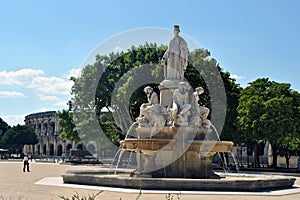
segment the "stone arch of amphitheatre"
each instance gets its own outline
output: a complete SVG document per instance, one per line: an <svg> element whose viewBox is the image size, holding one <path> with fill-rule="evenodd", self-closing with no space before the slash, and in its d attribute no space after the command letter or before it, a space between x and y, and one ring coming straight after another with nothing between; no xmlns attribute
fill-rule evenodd
<svg viewBox="0 0 300 200"><path fill-rule="evenodd" d="M69 157L72 149L89 150L93 155L97 154L97 145L92 141L85 144L80 143L76 144L69 141L62 140L59 136L61 132L59 129L59 119L56 115L56 111L48 111L46 112L42 112L30 114L25 117L25 125L33 128L38 138L39 142L35 145L25 145L24 149L24 153L27 154L32 155L36 157L61 157L66 156L64 157Z"/></svg>

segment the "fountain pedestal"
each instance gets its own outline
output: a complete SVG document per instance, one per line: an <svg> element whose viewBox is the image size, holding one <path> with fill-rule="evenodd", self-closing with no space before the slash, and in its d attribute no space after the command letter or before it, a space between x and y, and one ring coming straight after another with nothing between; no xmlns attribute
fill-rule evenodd
<svg viewBox="0 0 300 200"><path fill-rule="evenodd" d="M165 161L156 159L154 155L148 154L137 153L138 160L138 164L137 171L132 174L132 176L139 177L146 177L159 178L163 177L168 178L191 178L206 179L210 179L221 178L213 172L212 167L212 160L213 152L207 155L202 157L200 157L198 152L192 151L188 151L181 156L179 158L169 165L160 169L154 171L148 172L143 172L155 168L154 164L159 163L158 165L162 165ZM165 152L165 156L172 155L172 152ZM149 166L149 162L151 163Z"/></svg>
<svg viewBox="0 0 300 200"><path fill-rule="evenodd" d="M150 132L148 128L136 128L139 138L131 139L127 139L120 142L120 148L125 151L133 151L137 153L137 171L132 175L140 177L146 176L147 177L183 178L219 178L219 176L214 173L212 169L212 158L216 152L230 152L234 142L222 141L194 140L194 138L203 138L207 134L211 134L211 130L195 129L188 127L179 127L172 131L168 128L163 129L158 133L150 138Z"/></svg>
<svg viewBox="0 0 300 200"><path fill-rule="evenodd" d="M158 87L160 91L160 104L164 107L166 107L171 106L172 102L172 96L176 88L177 89L178 89L178 85L180 81L181 80L174 80L166 80L162 81Z"/></svg>

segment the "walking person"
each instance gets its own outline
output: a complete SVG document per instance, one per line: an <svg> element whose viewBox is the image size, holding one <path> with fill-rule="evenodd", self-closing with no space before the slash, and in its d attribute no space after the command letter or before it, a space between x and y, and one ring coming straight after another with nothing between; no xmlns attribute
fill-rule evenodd
<svg viewBox="0 0 300 200"><path fill-rule="evenodd" d="M29 167L29 160L27 155L25 155L23 159L23 171L24 173L27 168L27 172L30 172Z"/></svg>

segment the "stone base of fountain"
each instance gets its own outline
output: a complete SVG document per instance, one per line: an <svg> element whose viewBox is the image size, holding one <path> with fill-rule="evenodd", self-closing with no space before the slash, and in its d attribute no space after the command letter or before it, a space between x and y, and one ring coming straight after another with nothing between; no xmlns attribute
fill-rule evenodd
<svg viewBox="0 0 300 200"><path fill-rule="evenodd" d="M139 127L135 129L139 138L127 138L124 140L120 141L120 149L127 151L136 152L137 158L137 169L135 173L135 177L143 177L145 176L155 178L193 178L204 179L208 178L215 179L220 177L214 173L212 169L212 159L215 153L220 152L230 152L234 142L226 141L220 141L204 140L212 133L212 129L198 128L185 126L177 127L171 127L165 126L159 130L156 134L151 135L152 127Z"/></svg>
<svg viewBox="0 0 300 200"><path fill-rule="evenodd" d="M117 175L114 175L115 170L106 171L68 171L66 174L62 175L64 183L88 185L125 188L131 188L145 190L163 190L192 191L192 190L203 191L264 191L280 189L292 188L296 179L289 177L265 175L231 174L218 173L219 176L224 178L218 179L201 179L179 178L164 178L130 177L130 171L126 170L127 171L118 170Z"/></svg>
<svg viewBox="0 0 300 200"><path fill-rule="evenodd" d="M209 178L214 179L220 177L214 173L212 169L212 158L216 152L229 152L233 146L233 142L223 141L208 141L188 140L184 142L186 149L180 145L184 143L178 143L178 141L169 139L127 139L120 142L122 149L128 151L135 151L137 154L137 170L134 176L141 177L145 176L155 178L193 178L204 179ZM182 155L177 158L178 154Z"/></svg>

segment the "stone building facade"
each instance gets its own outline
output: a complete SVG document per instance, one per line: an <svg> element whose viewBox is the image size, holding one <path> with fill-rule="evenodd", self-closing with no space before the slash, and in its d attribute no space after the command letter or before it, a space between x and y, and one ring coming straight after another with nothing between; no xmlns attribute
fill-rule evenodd
<svg viewBox="0 0 300 200"><path fill-rule="evenodd" d="M56 111L49 111L45 112L41 112L28 115L25 118L25 125L33 128L38 138L39 142L35 145L25 145L24 149L24 153L32 155L39 157L45 157L66 156L70 156L71 151L72 149L81 150L85 150L85 145L81 143L75 144L70 141L63 140L59 137L60 133L59 126L59 119L56 115ZM88 148L96 150L95 144L87 144Z"/></svg>

